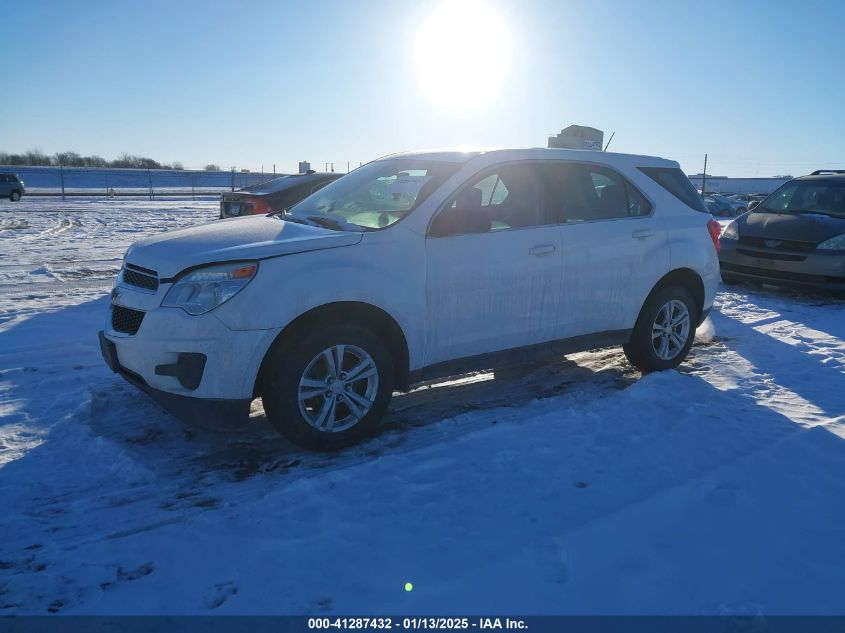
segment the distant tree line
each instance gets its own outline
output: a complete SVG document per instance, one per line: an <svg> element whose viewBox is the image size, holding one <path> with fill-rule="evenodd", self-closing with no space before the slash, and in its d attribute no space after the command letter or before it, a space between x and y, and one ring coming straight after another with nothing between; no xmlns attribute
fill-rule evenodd
<svg viewBox="0 0 845 633"><path fill-rule="evenodd" d="M125 153L121 154L117 159L109 161L97 155L83 156L75 152L59 152L50 156L37 150L32 150L20 154L0 152L0 165L29 166L55 166L78 167L115 168L161 169L184 170L182 162L160 163L153 159ZM220 166L212 164L204 166L206 171L220 171Z"/></svg>

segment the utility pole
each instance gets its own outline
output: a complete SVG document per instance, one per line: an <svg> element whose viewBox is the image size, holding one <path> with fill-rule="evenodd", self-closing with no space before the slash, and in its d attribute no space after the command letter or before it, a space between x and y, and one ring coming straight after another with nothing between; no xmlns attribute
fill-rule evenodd
<svg viewBox="0 0 845 633"><path fill-rule="evenodd" d="M63 164L60 163L60 172L61 182L62 196L62 200L65 200L65 189L64 185L63 168Z"/></svg>
<svg viewBox="0 0 845 633"><path fill-rule="evenodd" d="M329 164L327 161L325 164L324 172L328 172L329 170L328 168Z"/></svg>
<svg viewBox="0 0 845 633"><path fill-rule="evenodd" d="M701 191L702 195L704 195L706 191L706 173L708 156L706 152L704 160L704 167L702 177L702 187Z"/></svg>
<svg viewBox="0 0 845 633"><path fill-rule="evenodd" d="M231 189L234 193L235 187L235 166L231 166Z"/></svg>
<svg viewBox="0 0 845 633"><path fill-rule="evenodd" d="M274 178L276 175L276 166L274 162L273 167L273 172Z"/></svg>

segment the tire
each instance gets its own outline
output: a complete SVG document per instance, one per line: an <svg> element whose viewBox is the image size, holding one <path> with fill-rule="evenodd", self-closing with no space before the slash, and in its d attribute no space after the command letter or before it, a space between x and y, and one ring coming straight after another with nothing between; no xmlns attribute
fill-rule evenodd
<svg viewBox="0 0 845 633"><path fill-rule="evenodd" d="M15 202L19 201L21 197L21 195L19 191L12 191L9 197L10 201Z"/></svg>
<svg viewBox="0 0 845 633"><path fill-rule="evenodd" d="M394 379L393 361L388 346L367 328L353 324L344 324L333 327L317 328L297 340L274 345L266 359L262 377L262 399L269 422L279 433L298 446L315 451L337 450L354 444L375 433L391 399ZM357 380L346 372L360 367L357 373L367 375Z"/></svg>
<svg viewBox="0 0 845 633"><path fill-rule="evenodd" d="M741 284L743 282L738 278L733 276L727 273L722 272L721 275L722 283L726 286L733 286Z"/></svg>
<svg viewBox="0 0 845 633"><path fill-rule="evenodd" d="M636 323L630 340L623 348L625 355L630 362L644 373L668 370L677 367L686 357L693 343L700 309L688 290L681 286L672 286L661 289L649 296L641 311ZM683 319L685 310L686 319L670 329L654 336L658 328L662 328L666 318L668 308L673 319Z"/></svg>

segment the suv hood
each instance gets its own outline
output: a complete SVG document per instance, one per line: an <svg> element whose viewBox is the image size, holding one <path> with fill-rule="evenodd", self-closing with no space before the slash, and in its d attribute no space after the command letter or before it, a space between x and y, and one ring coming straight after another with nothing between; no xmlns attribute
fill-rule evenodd
<svg viewBox="0 0 845 633"><path fill-rule="evenodd" d="M817 244L837 235L845 232L845 218L840 218L819 214L799 214L759 212L755 210L737 218L738 228L740 237L753 237L791 241L807 242Z"/></svg>
<svg viewBox="0 0 845 633"><path fill-rule="evenodd" d="M237 260L262 259L296 253L357 244L362 240L362 233L340 231L283 221L276 217L264 216L255 216L216 221L198 226L166 232L143 239L132 244L126 252L126 262L157 271L161 278L174 277L187 268L199 265Z"/></svg>

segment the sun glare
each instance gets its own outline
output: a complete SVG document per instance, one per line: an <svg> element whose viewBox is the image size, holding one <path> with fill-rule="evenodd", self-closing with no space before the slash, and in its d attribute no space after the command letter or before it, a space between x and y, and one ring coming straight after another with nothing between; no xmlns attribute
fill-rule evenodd
<svg viewBox="0 0 845 633"><path fill-rule="evenodd" d="M508 69L511 55L511 38L509 30L500 15L481 0L446 0L428 16L418 31L416 46L416 61L421 88L432 99L451 108L459 110L475 108L487 103L497 95Z"/></svg>

